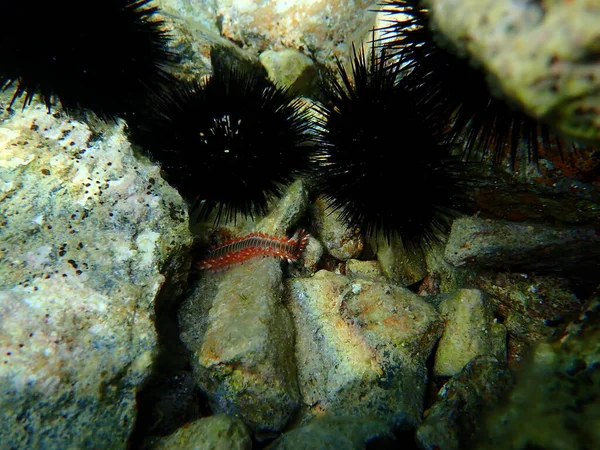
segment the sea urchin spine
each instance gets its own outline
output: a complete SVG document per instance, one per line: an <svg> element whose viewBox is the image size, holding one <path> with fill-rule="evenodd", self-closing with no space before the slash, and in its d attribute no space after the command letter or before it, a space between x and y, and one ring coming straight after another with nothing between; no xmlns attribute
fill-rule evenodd
<svg viewBox="0 0 600 450"><path fill-rule="evenodd" d="M184 81L174 84L145 111L128 120L133 141L145 149L159 163L168 180L192 203L199 206L199 218L206 219L216 210L215 222L219 224L220 219L235 220L238 213L245 217L265 213L269 199L280 194L282 187L311 168L312 145L310 113L301 100L292 98L285 89L277 87L264 78L257 75L230 70L219 70L202 82Z"/></svg>
<svg viewBox="0 0 600 450"><path fill-rule="evenodd" d="M105 0L94 2L75 0L50 1L46 0L21 1L3 0L0 4L0 16L3 20L0 36L0 91L15 86L10 106L24 93L23 108L29 104L38 93L50 111L54 96L67 112L91 110L104 119L122 116L138 108L148 95L170 81L166 68L174 61L174 55L166 49L168 39L163 22L154 18L157 8L148 6L149 0Z"/></svg>
<svg viewBox="0 0 600 450"><path fill-rule="evenodd" d="M386 55L366 57L364 51L354 51L352 62L352 77L338 61L338 74L331 74L323 87L324 102L319 109L323 118L319 126L320 158L320 175L317 181L318 189L331 203L331 209L340 211L341 218L350 226L359 226L368 236L381 232L389 238L393 235L398 235L405 245L430 243L447 231L456 209L463 206L464 188L467 178L463 163L451 157L452 146L444 136L444 128L430 110L398 81L399 65L389 65Z"/></svg>

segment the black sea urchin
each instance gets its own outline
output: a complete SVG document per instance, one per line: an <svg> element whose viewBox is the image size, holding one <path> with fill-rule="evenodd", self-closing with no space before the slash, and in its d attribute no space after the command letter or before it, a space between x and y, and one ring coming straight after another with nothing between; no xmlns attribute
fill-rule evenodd
<svg viewBox="0 0 600 450"><path fill-rule="evenodd" d="M438 239L449 227L455 209L461 208L465 183L464 164L451 158L451 146L444 137L442 129L426 108L397 81L398 66L386 67L386 56L368 58L361 52L354 52L351 78L339 61L338 68L341 83L332 73L324 87L324 102L320 109L323 116L319 138L322 150L320 176L317 182L318 188L332 203L332 210L340 210L342 219L349 225L361 227L368 236L382 232L389 238L393 235L399 236L405 245L427 244Z"/></svg>
<svg viewBox="0 0 600 450"><path fill-rule="evenodd" d="M520 152L524 151L529 161L536 163L541 144L547 149L553 143L560 152L563 144L547 127L498 98L492 96L483 71L475 68L464 58L459 57L450 50L439 45L430 25L430 13L419 0L384 0L382 10L392 15L403 14L402 20L394 21L387 27L383 28L383 47L388 54L400 56L405 86L426 102L428 109L448 119L449 132L448 137L453 140L460 137L464 140L464 157L482 156L491 151L494 162L500 163L508 152L513 168Z"/></svg>
<svg viewBox="0 0 600 450"><path fill-rule="evenodd" d="M9 107L24 93L23 107L27 106L35 95L39 94L50 111L52 97L56 96L66 111L92 110L102 118L111 118L125 113L140 104L149 92L156 89L169 79L164 67L172 62L173 56L166 48L167 39L162 22L152 18L156 11L156 7L146 7L150 0L104 0L97 2L74 0L51 1L45 0L24 1L2 0L0 4L0 15L2 22L0 33L0 90L16 87Z"/></svg>
<svg viewBox="0 0 600 450"><path fill-rule="evenodd" d="M291 98L285 89L276 87L261 76L232 70L218 70L202 84L196 81L176 83L161 95L145 113L132 118L129 123L132 140L148 151L160 164L167 178L188 200L199 204L200 218L206 218L216 208L216 222L223 216L227 220L235 219L237 213L247 216L264 213L270 197L280 194L281 187L310 167L311 146L309 113L300 100Z"/></svg>

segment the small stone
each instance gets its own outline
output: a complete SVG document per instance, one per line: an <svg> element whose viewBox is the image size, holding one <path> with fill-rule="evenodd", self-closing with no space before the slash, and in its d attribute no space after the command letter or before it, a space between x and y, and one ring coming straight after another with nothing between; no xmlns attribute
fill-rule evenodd
<svg viewBox="0 0 600 450"><path fill-rule="evenodd" d="M290 49L278 50L280 51L267 50L260 54L259 59L267 71L269 78L277 85L285 88L289 88L291 93L298 95L310 95L315 91L317 76L317 71L312 59L296 50Z"/></svg>
<svg viewBox="0 0 600 450"><path fill-rule="evenodd" d="M445 320L446 326L439 342L436 353L433 371L435 376L452 376L458 374L469 361L480 355L492 356L503 362L506 362L506 330L504 326L496 322L493 316L491 307L487 303L482 292L474 289L464 289L456 292L442 301L438 308Z"/></svg>
<svg viewBox="0 0 600 450"><path fill-rule="evenodd" d="M184 427L180 428L174 433L164 438L159 439L154 442L151 447L154 450L252 450L252 440L249 432L241 420L221 414L211 416L197 420Z"/></svg>

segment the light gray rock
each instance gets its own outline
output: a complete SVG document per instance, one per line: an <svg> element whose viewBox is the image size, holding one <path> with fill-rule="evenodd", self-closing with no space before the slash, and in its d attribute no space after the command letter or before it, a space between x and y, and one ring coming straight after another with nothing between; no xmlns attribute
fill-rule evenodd
<svg viewBox="0 0 600 450"><path fill-rule="evenodd" d="M157 347L157 338L154 326L154 306L159 296L179 295L181 288L174 285L190 265L184 251L191 244L186 207L179 194L161 179L158 168L143 158L135 157L120 124L109 123L92 130L88 125L69 119L57 112L48 115L44 106L35 101L24 112L0 113L0 194L2 227L0 233L0 344L3 360L0 366L0 416L6 425L0 431L0 441L5 448L124 448L136 418L136 392L149 373ZM7 94L0 94L0 103L7 104Z"/></svg>
<svg viewBox="0 0 600 450"><path fill-rule="evenodd" d="M540 224L487 220L474 217L457 218L453 223L444 256L448 262L458 267L489 268L526 272L531 271L558 271L579 266L587 262L594 265L600 255L600 237L594 227L556 227Z"/></svg>
<svg viewBox="0 0 600 450"><path fill-rule="evenodd" d="M290 296L289 306L294 319L296 331L296 359L298 367L298 378L303 401L312 414L347 415L359 417L372 416L401 429L415 426L421 419L427 374L425 362L442 330L441 320L434 308L409 290L388 284L362 280L351 280L346 277L322 270L310 278L290 280L289 284Z"/></svg>

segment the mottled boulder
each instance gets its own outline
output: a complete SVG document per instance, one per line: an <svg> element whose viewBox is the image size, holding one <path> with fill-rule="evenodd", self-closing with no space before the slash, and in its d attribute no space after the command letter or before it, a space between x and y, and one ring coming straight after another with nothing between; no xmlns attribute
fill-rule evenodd
<svg viewBox="0 0 600 450"><path fill-rule="evenodd" d="M179 313L182 340L191 353L191 362L196 383L208 397L214 410L238 417L255 433L281 430L288 422L300 403L294 358L294 336L292 320L282 301L284 294L282 263L274 258L255 258L221 272L204 272L183 303ZM272 205L270 213L258 223L247 221L239 233L261 230L266 233L282 235L306 212L307 192L303 182L297 181L288 187L283 197Z"/></svg>
<svg viewBox="0 0 600 450"><path fill-rule="evenodd" d="M290 280L289 285L290 293L289 306L294 319L296 331L296 357L299 383L302 400L312 414L347 415L358 417L376 417L398 428L409 428L419 423L421 419L427 375L425 362L442 330L441 320L434 308L409 290L389 284L363 280L351 280L344 276L321 270L311 278Z"/></svg>
<svg viewBox="0 0 600 450"><path fill-rule="evenodd" d="M0 416L6 425L0 431L0 441L5 448L124 448L136 418L135 395L149 373L157 347L157 338L154 326L154 306L160 294L165 302L182 292L177 285L189 265L184 253L191 242L185 205L179 195L160 178L159 169L145 159L134 156L120 123L99 124L94 128L64 116L59 112L47 115L46 108L34 101L26 111L13 113L0 112L0 305L0 344L3 360L0 366ZM0 95L0 104L7 105L8 95Z"/></svg>

